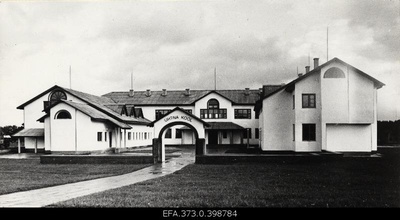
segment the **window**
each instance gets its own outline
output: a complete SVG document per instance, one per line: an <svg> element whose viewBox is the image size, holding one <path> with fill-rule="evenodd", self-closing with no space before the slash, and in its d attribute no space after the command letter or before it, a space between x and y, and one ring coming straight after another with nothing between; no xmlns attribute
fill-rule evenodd
<svg viewBox="0 0 400 220"><path fill-rule="evenodd" d="M60 90L57 90L55 91L51 94L49 98L50 104L53 104L62 99L62 100L66 100L67 98L66 94L64 94L66 93Z"/></svg>
<svg viewBox="0 0 400 220"><path fill-rule="evenodd" d="M107 141L107 132L104 132L104 140Z"/></svg>
<svg viewBox="0 0 400 220"><path fill-rule="evenodd" d="M294 140L295 142L295 124L293 124L292 129L293 142Z"/></svg>
<svg viewBox="0 0 400 220"><path fill-rule="evenodd" d="M259 139L259 137L260 133L259 128L255 128L255 139Z"/></svg>
<svg viewBox="0 0 400 220"><path fill-rule="evenodd" d="M172 133L171 128L169 128L166 130L165 137L166 138L171 139L172 137Z"/></svg>
<svg viewBox="0 0 400 220"><path fill-rule="evenodd" d="M251 119L251 109L235 109L234 112L235 119Z"/></svg>
<svg viewBox="0 0 400 220"><path fill-rule="evenodd" d="M314 124L303 124L302 126L303 132L302 137L303 135L303 141L315 141L316 139L316 125Z"/></svg>
<svg viewBox="0 0 400 220"><path fill-rule="evenodd" d="M171 109L164 109L160 110L155 110L155 116L156 120L161 118L163 117L171 111ZM182 109L186 112L190 114L192 114L192 110L190 109Z"/></svg>
<svg viewBox="0 0 400 220"><path fill-rule="evenodd" d="M248 129L243 130L243 138L245 139L249 138L250 140L252 137L251 132L251 128L246 128ZM248 132L249 136L247 138L247 134Z"/></svg>
<svg viewBox="0 0 400 220"><path fill-rule="evenodd" d="M131 140L131 132L128 132L128 140Z"/></svg>
<svg viewBox="0 0 400 220"><path fill-rule="evenodd" d="M205 119L226 119L227 117L227 110L225 109L219 109L219 102L215 99L210 99L207 104L207 109L200 109L200 118Z"/></svg>
<svg viewBox="0 0 400 220"><path fill-rule="evenodd" d="M55 119L71 119L71 115L68 111L64 110L61 110L57 112L55 116Z"/></svg>
<svg viewBox="0 0 400 220"><path fill-rule="evenodd" d="M223 131L222 132L224 140L225 139L227 138L227 131L225 130Z"/></svg>
<svg viewBox="0 0 400 220"><path fill-rule="evenodd" d="M171 110L169 109L165 110L155 110L155 116L156 120L161 118L165 115L169 113Z"/></svg>
<svg viewBox="0 0 400 220"><path fill-rule="evenodd" d="M147 141L148 137L148 133L146 131L144 134L144 139L146 139Z"/></svg>
<svg viewBox="0 0 400 220"><path fill-rule="evenodd" d="M324 78L345 78L345 76L344 72L340 69L336 67L331 67L333 68L329 68L326 72L325 71Z"/></svg>
<svg viewBox="0 0 400 220"><path fill-rule="evenodd" d="M295 95L293 95L293 109L295 109Z"/></svg>
<svg viewBox="0 0 400 220"><path fill-rule="evenodd" d="M97 141L102 141L102 132L97 132Z"/></svg>
<svg viewBox="0 0 400 220"><path fill-rule="evenodd" d="M316 104L315 98L315 94L302 94L302 107L305 108L315 108Z"/></svg>
<svg viewBox="0 0 400 220"><path fill-rule="evenodd" d="M182 138L182 130L180 129L176 129L175 136L175 138L179 139Z"/></svg>
<svg viewBox="0 0 400 220"><path fill-rule="evenodd" d="M215 99L210 99L207 104L207 109L219 109L219 102Z"/></svg>

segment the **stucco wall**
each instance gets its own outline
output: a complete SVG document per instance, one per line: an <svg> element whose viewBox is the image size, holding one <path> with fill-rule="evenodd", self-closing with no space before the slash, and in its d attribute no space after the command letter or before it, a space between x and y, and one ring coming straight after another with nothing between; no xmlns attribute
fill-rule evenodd
<svg viewBox="0 0 400 220"><path fill-rule="evenodd" d="M51 151L75 151L75 117L76 117L75 113L75 109L65 104L61 103L53 107L50 111L50 115L51 137ZM71 119L54 119L56 114L59 110L64 110L68 111L71 115Z"/></svg>
<svg viewBox="0 0 400 220"><path fill-rule="evenodd" d="M372 145L369 149L376 150L377 141L376 116L376 90L372 81L363 76L347 66L340 63L331 63L331 64L321 69L321 92L322 100L321 123L322 141L321 145L323 150L335 149L335 147L329 147L327 139L327 124L371 124L368 140L372 140ZM345 78L323 78L325 72L332 67L336 67L342 70L345 74ZM343 133L346 132L344 128Z"/></svg>
<svg viewBox="0 0 400 220"><path fill-rule="evenodd" d="M320 83L320 79L319 74L314 74L296 83L294 92L295 98L295 113L294 117L295 123L295 146L294 150L299 152L304 151L321 151L321 100ZM303 131L303 124L316 124L316 141L303 141L302 137ZM315 94L315 108L302 108L302 94ZM292 134L292 127L287 130L288 134ZM288 135L292 137L294 135Z"/></svg>
<svg viewBox="0 0 400 220"><path fill-rule="evenodd" d="M292 135L290 135L290 131L292 131L292 126L293 122L292 119L291 114L293 114L292 103L292 94L283 90L263 100L263 106L262 117L259 117L263 120L262 135L262 150L279 151L294 150L292 142Z"/></svg>

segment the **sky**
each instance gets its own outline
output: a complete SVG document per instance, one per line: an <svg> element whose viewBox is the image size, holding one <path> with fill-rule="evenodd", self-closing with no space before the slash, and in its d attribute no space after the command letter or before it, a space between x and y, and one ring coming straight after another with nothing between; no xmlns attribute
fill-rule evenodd
<svg viewBox="0 0 400 220"><path fill-rule="evenodd" d="M293 0L235 1L231 0L209 1L91 1L0 1L0 126L23 124L23 111L15 108L53 85L69 87L69 66L72 73L71 88L99 96L112 91L129 91L132 73L134 90L210 89L214 89L214 67L217 71L217 89L259 89L262 85L286 83L297 77L297 67L303 73L310 60L318 56L320 64L337 57L386 84L383 88L378 90L378 120L395 120L400 118L400 0ZM329 30L329 52L327 58L327 26Z"/></svg>

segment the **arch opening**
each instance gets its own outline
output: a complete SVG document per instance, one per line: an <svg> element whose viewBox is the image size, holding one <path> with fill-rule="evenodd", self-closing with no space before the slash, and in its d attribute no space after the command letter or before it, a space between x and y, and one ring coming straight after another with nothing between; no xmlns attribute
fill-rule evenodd
<svg viewBox="0 0 400 220"><path fill-rule="evenodd" d="M330 68L325 72L324 77L325 78L345 78L345 73L340 69L336 67L332 67Z"/></svg>
<svg viewBox="0 0 400 220"><path fill-rule="evenodd" d="M72 118L70 113L68 111L64 110L62 110L58 111L55 115L55 118L53 119L70 119Z"/></svg>

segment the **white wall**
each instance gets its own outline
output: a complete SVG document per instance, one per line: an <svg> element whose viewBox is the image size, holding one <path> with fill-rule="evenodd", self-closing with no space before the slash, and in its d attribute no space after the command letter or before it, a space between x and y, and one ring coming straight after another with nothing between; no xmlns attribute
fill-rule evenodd
<svg viewBox="0 0 400 220"><path fill-rule="evenodd" d="M295 121L295 146L294 150L298 152L305 151L321 151L321 101L320 82L320 78L319 74L314 74L296 83L294 92L295 96L295 113L294 118L292 117ZM303 124L316 124L316 141L303 141L302 138L303 131L302 130ZM315 94L315 100L316 108L302 108L302 94ZM292 126L287 132L290 137L292 137ZM292 97L289 99L292 100Z"/></svg>
<svg viewBox="0 0 400 220"><path fill-rule="evenodd" d="M292 129L293 119L292 114L294 114L292 107L292 94L282 90L271 96L263 100L263 104L262 117L259 117L263 120L262 135L262 150L279 151L293 150L292 135L290 135Z"/></svg>
<svg viewBox="0 0 400 220"><path fill-rule="evenodd" d="M25 137L24 139L25 149L35 149L35 144L37 144L37 149L44 149L44 138L42 137ZM37 143L36 141L37 139Z"/></svg>
<svg viewBox="0 0 400 220"><path fill-rule="evenodd" d="M361 75L345 65L338 63L331 63L331 64L321 69L321 87L322 105L323 107L321 113L321 128L322 150L333 149L327 146L327 137L328 133L327 124L373 124L370 128L370 136L366 138L372 141L372 150L376 150L377 141L376 92L377 91L372 81ZM345 74L346 78L335 79L323 78L325 72L332 67L336 67L341 69Z"/></svg>
<svg viewBox="0 0 400 220"><path fill-rule="evenodd" d="M329 151L346 152L350 151L351 152L370 152L372 149L371 129L371 125L327 125L327 150Z"/></svg>
<svg viewBox="0 0 400 220"><path fill-rule="evenodd" d="M51 138L51 151L75 151L75 143L76 139L75 138L75 109L65 104L61 103L54 107L50 110L50 114ZM68 111L71 115L71 119L54 119L56 114L59 110L64 110Z"/></svg>
<svg viewBox="0 0 400 220"><path fill-rule="evenodd" d="M123 135L126 135L126 143L126 147L136 147L143 146L152 145L152 141L154 137L153 128L145 125L135 125L131 124L132 129L127 129L125 134L123 130ZM129 141L128 134L129 133L131 133L131 138ZM125 147L124 143L122 147ZM124 141L124 137L123 136L123 141Z"/></svg>

